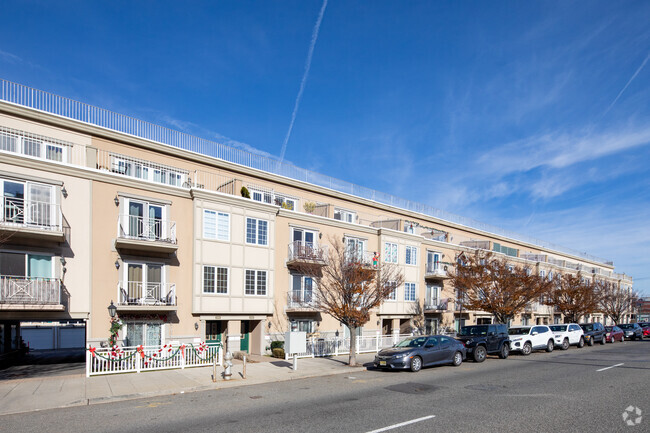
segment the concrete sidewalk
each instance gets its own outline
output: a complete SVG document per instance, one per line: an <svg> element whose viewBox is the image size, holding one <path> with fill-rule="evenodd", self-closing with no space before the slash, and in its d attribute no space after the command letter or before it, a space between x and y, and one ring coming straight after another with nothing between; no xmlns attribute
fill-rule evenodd
<svg viewBox="0 0 650 433"><path fill-rule="evenodd" d="M375 353L357 355L358 368L346 366L348 355L328 358L307 358L298 360L298 371L292 371L292 362L270 358L266 358L263 362L247 363L245 380L242 376L243 365L241 361L234 360L232 379L226 382L220 377L224 367L217 367L217 382L212 382L212 367L204 367L132 373L87 377L81 374L40 377L0 381L0 415L48 409L93 404L190 392L220 389L320 376L358 372L366 369L371 364Z"/></svg>

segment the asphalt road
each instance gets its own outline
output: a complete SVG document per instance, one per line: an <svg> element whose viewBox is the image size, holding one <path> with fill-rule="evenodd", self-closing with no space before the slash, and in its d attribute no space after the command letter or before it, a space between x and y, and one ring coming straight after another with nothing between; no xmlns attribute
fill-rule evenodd
<svg viewBox="0 0 650 433"><path fill-rule="evenodd" d="M377 431L405 432L456 431L605 432L650 431L650 340L553 351L552 353L536 352L529 356L512 355L505 361L492 356L482 364L466 362L460 367L440 367L424 369L420 373L374 371L299 380L147 399L11 415L0 417L0 430L10 432L150 432L366 432ZM628 426L621 415L629 405L643 410L639 425ZM390 428L400 423L409 423L400 427ZM634 413L628 420L638 420Z"/></svg>

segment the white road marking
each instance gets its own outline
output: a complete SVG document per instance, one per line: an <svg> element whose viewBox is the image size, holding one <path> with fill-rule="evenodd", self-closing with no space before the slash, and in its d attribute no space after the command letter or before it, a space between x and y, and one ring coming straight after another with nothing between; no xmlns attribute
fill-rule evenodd
<svg viewBox="0 0 650 433"><path fill-rule="evenodd" d="M435 417L435 415L432 415L428 416L412 420L389 426L375 430L367 432L368 433L377 433L382 432L400 427L412 424L433 418Z"/></svg>
<svg viewBox="0 0 650 433"><path fill-rule="evenodd" d="M623 365L624 365L624 363L620 363L612 366L606 367L595 371L597 371L598 372L606 370Z"/></svg>

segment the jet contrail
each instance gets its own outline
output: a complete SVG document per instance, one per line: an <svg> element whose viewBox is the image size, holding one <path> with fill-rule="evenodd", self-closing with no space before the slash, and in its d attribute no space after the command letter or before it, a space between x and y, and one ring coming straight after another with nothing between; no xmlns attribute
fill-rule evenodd
<svg viewBox="0 0 650 433"><path fill-rule="evenodd" d="M308 76L311 64L313 53L318 36L319 30L327 4L328 0L324 0L316 23L313 30L307 58L305 64L305 68L301 83L292 114L290 124L282 146L280 157L280 161L283 161L287 144L289 140L295 120L297 112Z"/></svg>
<svg viewBox="0 0 650 433"><path fill-rule="evenodd" d="M631 83L634 80L644 67L650 58L650 53L649 53L644 60L640 66L629 80L610 105L601 117L608 113Z"/></svg>

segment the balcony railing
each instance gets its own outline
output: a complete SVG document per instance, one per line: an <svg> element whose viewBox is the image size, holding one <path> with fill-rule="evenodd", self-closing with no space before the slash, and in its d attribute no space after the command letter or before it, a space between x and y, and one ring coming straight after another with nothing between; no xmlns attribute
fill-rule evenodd
<svg viewBox="0 0 650 433"><path fill-rule="evenodd" d="M175 284L169 283L143 283L139 281L130 281L117 284L119 293L118 298L118 305L129 306L136 306L140 305L151 306L176 306Z"/></svg>
<svg viewBox="0 0 650 433"><path fill-rule="evenodd" d="M288 246L288 261L299 261L320 262L324 263L327 259L327 246L320 246L314 242L311 243L302 241L293 241Z"/></svg>
<svg viewBox="0 0 650 433"><path fill-rule="evenodd" d="M129 215L120 215L118 220L119 230L119 237L129 239L148 241L158 241L176 244L176 222Z"/></svg>
<svg viewBox="0 0 650 433"><path fill-rule="evenodd" d="M294 309L312 309L316 308L317 304L316 300L315 295L312 291L290 291L287 295L287 308Z"/></svg>
<svg viewBox="0 0 650 433"><path fill-rule="evenodd" d="M359 264L363 267L371 267L376 268L378 264L378 259L373 252L368 251L348 250L345 254L346 261L350 264Z"/></svg>
<svg viewBox="0 0 650 433"><path fill-rule="evenodd" d="M432 298L430 299L425 299L424 306L425 311L445 311L448 309L448 305L449 299L445 298L440 299L438 298Z"/></svg>
<svg viewBox="0 0 650 433"><path fill-rule="evenodd" d="M10 276L0 276L0 303L7 304L55 305L61 305L61 295L60 280L51 278L37 278Z"/></svg>
<svg viewBox="0 0 650 433"><path fill-rule="evenodd" d="M32 228L49 231L62 231L62 213L59 205L47 202L27 200L21 198L7 197L3 197L0 201L2 207L2 211L0 217L0 225L16 228Z"/></svg>
<svg viewBox="0 0 650 433"><path fill-rule="evenodd" d="M448 274L447 270L449 265L442 262L427 262L425 272L425 277L430 278L447 278Z"/></svg>

